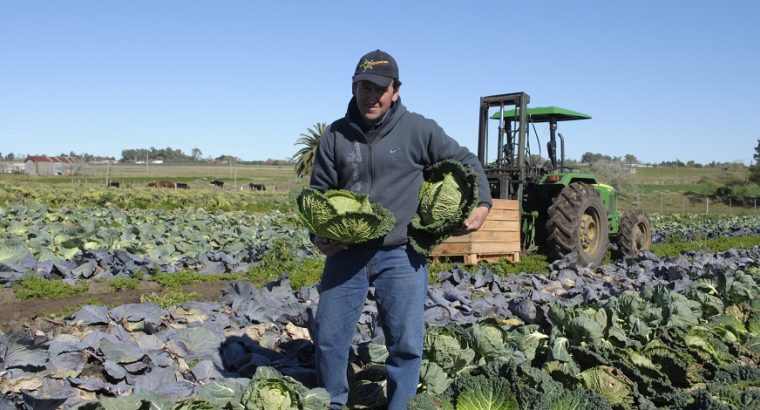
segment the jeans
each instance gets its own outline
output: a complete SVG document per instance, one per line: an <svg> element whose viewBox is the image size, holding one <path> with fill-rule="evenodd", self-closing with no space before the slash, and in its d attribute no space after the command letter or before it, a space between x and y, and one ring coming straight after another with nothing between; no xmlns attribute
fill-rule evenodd
<svg viewBox="0 0 760 410"><path fill-rule="evenodd" d="M316 367L319 383L330 393L333 408L340 408L347 403L349 387L347 376L348 357L352 341L370 286L374 286L377 305L389 355L386 361L388 408L393 410L406 408L408 400L415 395L420 374L424 332L424 306L428 282L428 270L425 257L416 253L407 244L394 247L374 248L351 247L327 258L320 286L320 296L316 316Z"/></svg>

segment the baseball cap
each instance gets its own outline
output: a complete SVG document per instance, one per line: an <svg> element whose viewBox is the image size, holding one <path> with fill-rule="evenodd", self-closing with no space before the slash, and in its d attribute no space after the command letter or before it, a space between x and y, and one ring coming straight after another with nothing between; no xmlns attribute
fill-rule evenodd
<svg viewBox="0 0 760 410"><path fill-rule="evenodd" d="M378 49L363 55L357 64L353 78L353 83L363 80L367 80L383 87L387 87L393 79L399 79L398 67L394 58L387 53Z"/></svg>

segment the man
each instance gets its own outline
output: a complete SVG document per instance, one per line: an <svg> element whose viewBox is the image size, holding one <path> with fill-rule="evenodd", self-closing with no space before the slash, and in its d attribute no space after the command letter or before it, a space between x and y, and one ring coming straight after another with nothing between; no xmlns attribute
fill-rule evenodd
<svg viewBox="0 0 760 410"><path fill-rule="evenodd" d="M318 249L327 256L320 287L320 298L316 315L317 374L320 383L331 394L332 408L341 408L348 399L347 360L353 337L370 286L374 286L379 315L389 354L386 361L388 409L405 409L409 399L415 395L420 373L424 331L424 304L427 291L428 270L425 256L416 253L408 243L407 228L418 207L424 167L441 160L454 159L473 166L479 175L480 203L466 220L459 234L474 232L482 226L491 206L489 187L481 166L475 155L451 138L433 121L406 110L399 97L400 82L396 61L387 53L377 50L364 55L357 63L353 78L352 95L345 117L334 122L320 138L310 183L317 190L342 189L368 194L371 202L381 204L396 216L396 226L385 236L367 243L351 246L317 236L313 240Z"/></svg>

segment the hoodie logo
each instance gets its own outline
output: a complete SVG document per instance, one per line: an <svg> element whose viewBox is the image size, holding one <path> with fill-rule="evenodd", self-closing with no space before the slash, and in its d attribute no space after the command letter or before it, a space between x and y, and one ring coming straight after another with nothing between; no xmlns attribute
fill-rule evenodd
<svg viewBox="0 0 760 410"><path fill-rule="evenodd" d="M390 154L394 154L400 150L400 149L401 148L398 147L390 149Z"/></svg>

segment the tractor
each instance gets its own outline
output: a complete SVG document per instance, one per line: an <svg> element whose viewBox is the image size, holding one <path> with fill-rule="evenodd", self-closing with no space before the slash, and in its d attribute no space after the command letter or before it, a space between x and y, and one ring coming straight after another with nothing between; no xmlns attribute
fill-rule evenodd
<svg viewBox="0 0 760 410"><path fill-rule="evenodd" d="M515 200L519 208L521 253L542 252L552 259L557 259L575 251L578 261L582 265L601 263L611 245L615 257L634 256L640 251L650 250L652 242L651 222L642 209L632 209L620 215L617 209L617 194L614 188L599 181L593 173L575 171L565 165L564 137L557 130L558 122L589 119L589 115L554 106L527 108L531 98L524 92L480 97L478 157L485 171L493 198ZM540 159L542 155L532 155L529 138L532 129L537 138L535 123L548 123L549 134L546 146L547 160ZM498 131L495 143L488 138L489 122L498 120ZM488 151L495 148L496 152L489 155ZM559 140L559 157L556 156Z"/></svg>

